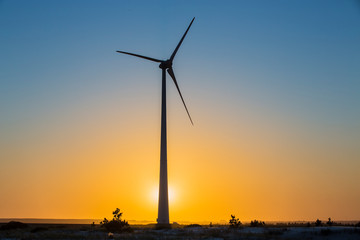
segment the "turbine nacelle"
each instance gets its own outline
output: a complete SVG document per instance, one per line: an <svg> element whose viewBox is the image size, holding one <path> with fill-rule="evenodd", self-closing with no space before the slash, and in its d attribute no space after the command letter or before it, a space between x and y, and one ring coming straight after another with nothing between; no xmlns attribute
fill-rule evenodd
<svg viewBox="0 0 360 240"><path fill-rule="evenodd" d="M159 68L160 68L165 72L166 70L172 79L177 89L185 108L191 122L193 125L193 122L190 115L184 100L182 96L181 92L176 79L172 66L173 62L173 60L185 37L191 26L195 18L193 18L187 29L176 47L172 54L170 58L166 60L161 60L150 57L145 56L133 53L126 52L122 51L116 51L116 52L133 56L160 63ZM162 75L165 77L166 73L165 75Z"/></svg>
<svg viewBox="0 0 360 240"><path fill-rule="evenodd" d="M163 61L160 63L159 68L164 69L168 69L172 68L172 61L169 59L165 61Z"/></svg>

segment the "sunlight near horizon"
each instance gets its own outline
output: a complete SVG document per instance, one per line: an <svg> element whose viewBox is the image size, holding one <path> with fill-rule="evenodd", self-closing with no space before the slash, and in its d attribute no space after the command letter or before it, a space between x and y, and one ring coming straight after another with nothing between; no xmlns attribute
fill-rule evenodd
<svg viewBox="0 0 360 240"><path fill-rule="evenodd" d="M151 191L150 196L152 204L158 204L159 190L159 186L154 186ZM169 205L173 205L174 202L176 202L176 196L174 188L172 186L168 186L168 193L169 201Z"/></svg>

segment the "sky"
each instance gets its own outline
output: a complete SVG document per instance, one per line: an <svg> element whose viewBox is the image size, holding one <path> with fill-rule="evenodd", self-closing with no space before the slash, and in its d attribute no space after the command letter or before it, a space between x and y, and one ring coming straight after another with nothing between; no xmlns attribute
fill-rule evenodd
<svg viewBox="0 0 360 240"><path fill-rule="evenodd" d="M108 218L116 207L120 208L125 219L156 221L160 159L160 128L161 72L156 63L116 53L117 49L161 59L168 59L194 16L194 22L174 60L174 71L194 123L192 127L173 82L168 78L167 92L168 146L168 167L171 222L227 221L232 213L241 220L288 221L298 220L313 221L317 219L360 220L360 160L360 2L350 0L234 1L88 1L2 0L0 4L0 218Z"/></svg>

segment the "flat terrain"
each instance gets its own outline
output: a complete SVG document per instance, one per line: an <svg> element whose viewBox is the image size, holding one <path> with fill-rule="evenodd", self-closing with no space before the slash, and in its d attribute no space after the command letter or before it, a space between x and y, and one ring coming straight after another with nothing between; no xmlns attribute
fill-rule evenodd
<svg viewBox="0 0 360 240"><path fill-rule="evenodd" d="M351 226L315 227L278 227L274 226L260 227L244 227L237 229L231 229L227 226L218 226L210 227L206 226L198 227L192 227L178 226L172 229L155 230L152 225L132 226L132 231L125 233L109 233L103 230L99 225L93 226L86 224L28 224L26 228L19 229L3 230L0 231L0 239L4 240L27 239L104 239L210 239L214 240L227 239L254 239L258 240L265 239L295 239L304 240L331 239L335 240L346 239L350 240L360 239L360 228Z"/></svg>

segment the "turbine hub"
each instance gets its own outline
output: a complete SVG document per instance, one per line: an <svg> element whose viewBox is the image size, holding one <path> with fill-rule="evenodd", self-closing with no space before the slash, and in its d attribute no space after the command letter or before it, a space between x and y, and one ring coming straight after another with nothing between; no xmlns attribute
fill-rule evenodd
<svg viewBox="0 0 360 240"><path fill-rule="evenodd" d="M161 62L159 66L159 68L163 69L167 69L172 67L172 62L169 58L168 60L164 61Z"/></svg>

